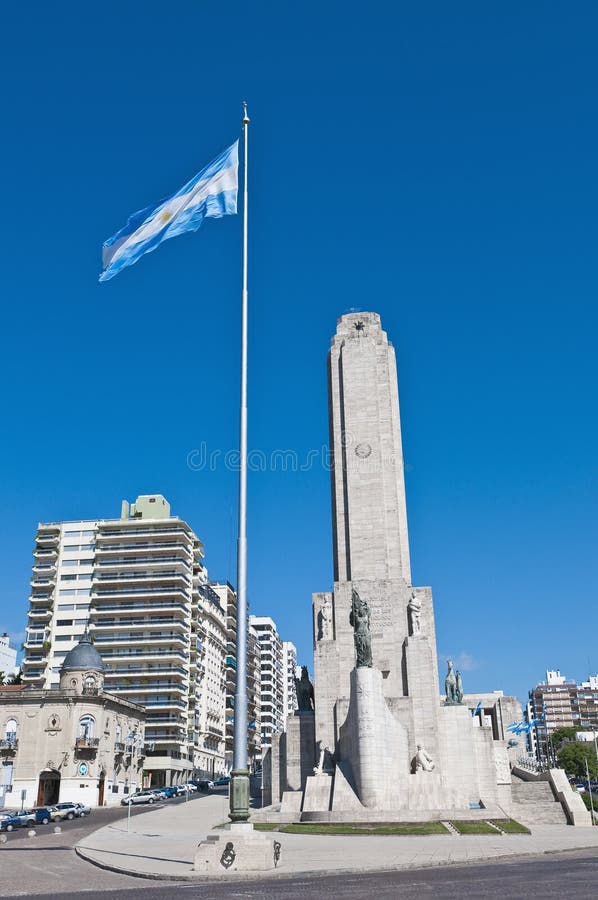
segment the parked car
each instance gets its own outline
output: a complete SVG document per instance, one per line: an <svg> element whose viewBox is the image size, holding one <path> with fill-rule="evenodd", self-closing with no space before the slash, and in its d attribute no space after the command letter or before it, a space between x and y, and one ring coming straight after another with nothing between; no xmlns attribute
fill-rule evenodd
<svg viewBox="0 0 598 900"><path fill-rule="evenodd" d="M164 799L154 791L150 790L143 790L129 795L121 800L121 805L126 805L130 804L134 805L141 804L152 804L162 799Z"/></svg>
<svg viewBox="0 0 598 900"><path fill-rule="evenodd" d="M189 782L183 785L183 787L189 792L197 792L198 788L193 782Z"/></svg>
<svg viewBox="0 0 598 900"><path fill-rule="evenodd" d="M231 780L230 776L223 775L218 778L213 782L213 786L216 787L224 786L229 784Z"/></svg>
<svg viewBox="0 0 598 900"><path fill-rule="evenodd" d="M85 804L79 803L74 804L79 810L79 816L82 817L90 815L92 810L90 806Z"/></svg>
<svg viewBox="0 0 598 900"><path fill-rule="evenodd" d="M80 816L81 814L79 807L81 805L71 802L65 802L61 803L55 804L55 809L57 813L54 817L56 821L65 820L63 819L71 820Z"/></svg>
<svg viewBox="0 0 598 900"><path fill-rule="evenodd" d="M52 820L52 814L55 808L51 807L36 807L32 810L35 815L37 824L49 824Z"/></svg>
<svg viewBox="0 0 598 900"><path fill-rule="evenodd" d="M12 831L20 827L32 827L36 825L36 818L35 811L30 809L26 810L13 810L3 813L3 817L0 823L0 830L7 831Z"/></svg>
<svg viewBox="0 0 598 900"><path fill-rule="evenodd" d="M204 792L208 792L210 790L214 787L214 782L211 780L196 780L192 783L197 787L198 791Z"/></svg>
<svg viewBox="0 0 598 900"><path fill-rule="evenodd" d="M165 795L165 799L170 799L178 796L178 792L176 787L172 786L173 787L167 787L161 790L161 794Z"/></svg>

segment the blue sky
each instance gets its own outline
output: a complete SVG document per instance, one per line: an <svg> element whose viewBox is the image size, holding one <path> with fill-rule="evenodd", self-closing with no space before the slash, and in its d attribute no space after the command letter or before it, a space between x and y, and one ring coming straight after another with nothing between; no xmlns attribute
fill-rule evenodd
<svg viewBox="0 0 598 900"><path fill-rule="evenodd" d="M3 208L2 472L0 630L24 631L34 532L38 521L117 516L121 499L160 491L204 539L211 578L235 580L236 476L219 461L211 471L187 464L195 449L226 452L237 445L237 418L241 218L207 221L199 232L170 241L107 284L98 285L101 244L136 210L175 190L238 135L242 99L250 103L250 448L266 453L292 449L301 461L327 443L326 354L337 316L353 308L378 311L398 354L413 580L434 587L439 652L462 660L465 690L503 689L523 697L548 666L579 679L597 670L596 333L597 153L595 41L598 11L594 3L295 3L106 2L96 9L69 2L25 2L4 9L1 43ZM323 465L307 470L252 472L249 490L249 596L253 612L274 616L282 635L298 644L300 660L311 665L311 592L332 587L329 477Z"/></svg>

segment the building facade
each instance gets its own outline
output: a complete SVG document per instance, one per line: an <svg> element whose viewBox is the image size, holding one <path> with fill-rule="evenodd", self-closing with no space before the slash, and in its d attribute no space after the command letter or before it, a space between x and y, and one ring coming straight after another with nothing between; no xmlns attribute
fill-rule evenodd
<svg viewBox="0 0 598 900"><path fill-rule="evenodd" d="M0 637L0 673L3 673L5 677L15 674L18 670L16 662L17 654L16 649L10 647L9 635L7 633L3 633Z"/></svg>
<svg viewBox="0 0 598 900"><path fill-rule="evenodd" d="M236 657L237 615L237 594L228 582L224 584L212 583L211 588L219 594L221 604L226 608L226 632L225 681L226 696L225 701L226 713L225 753L226 770L231 771L233 762L234 718L234 704L237 672ZM248 623L247 636L247 657L248 745L248 765L250 772L254 772L261 760L260 707L260 697L259 686L260 682L259 651L255 630Z"/></svg>
<svg viewBox="0 0 598 900"><path fill-rule="evenodd" d="M529 749L537 757L549 759L552 753L549 740L551 734L557 729L570 726L581 731L598 730L598 675L590 676L588 680L578 684L575 680L568 679L558 670L546 670L546 680L537 684L529 693L529 701L526 709L527 721L539 720L539 724L529 733Z"/></svg>
<svg viewBox="0 0 598 900"><path fill-rule="evenodd" d="M276 625L270 617L262 617L250 615L249 622L256 634L259 651L260 675L261 744L262 753L271 746L273 735L284 732L286 716L284 702L286 683L286 675L283 662L283 643L278 633Z"/></svg>
<svg viewBox="0 0 598 900"><path fill-rule="evenodd" d="M284 675L283 692L283 708L285 717L292 715L297 708L297 700L295 679L297 676L297 651L295 645L289 641L283 641L283 671Z"/></svg>
<svg viewBox="0 0 598 900"><path fill-rule="evenodd" d="M169 503L160 495L144 495L131 505L123 501L121 518L40 524L36 536L29 611L22 669L24 684L47 690L57 688L62 661L88 627L105 664L106 687L111 693L146 707L146 779L153 787L183 782L198 768L219 771L224 752L224 738L209 737L208 721L215 722L203 682L209 659L210 687L215 676L213 647L222 639L222 615L217 612L210 596L202 542L187 523L171 513Z"/></svg>
<svg viewBox="0 0 598 900"><path fill-rule="evenodd" d="M105 666L85 632L80 641L63 659L57 690L22 686L0 686L0 804L9 807L28 807L68 801L85 803L93 807L119 804L123 797L143 786L145 709L129 700L104 690Z"/></svg>

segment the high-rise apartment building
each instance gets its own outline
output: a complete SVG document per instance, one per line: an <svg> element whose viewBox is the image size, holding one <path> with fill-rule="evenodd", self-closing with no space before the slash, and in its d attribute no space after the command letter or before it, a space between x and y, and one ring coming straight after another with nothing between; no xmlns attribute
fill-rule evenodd
<svg viewBox="0 0 598 900"><path fill-rule="evenodd" d="M284 705L284 698L286 675L283 664L283 643L279 637L275 623L270 617L261 617L250 615L249 620L250 624L256 632L260 655L260 697L261 719L261 737L262 751L271 746L272 735L284 731L286 716Z"/></svg>
<svg viewBox="0 0 598 900"><path fill-rule="evenodd" d="M224 616L210 593L202 543L188 524L170 513L170 506L162 495L140 496L131 507L124 501L120 518L39 524L36 537L29 615L22 668L24 682L48 689L57 687L62 660L88 627L105 664L105 689L146 707L146 773L153 786L182 781L196 768L218 771L224 748L223 736L207 739L218 720L207 685L214 690L219 673L210 648L223 641ZM209 670L205 690L201 681Z"/></svg>
<svg viewBox="0 0 598 900"><path fill-rule="evenodd" d="M194 625L197 631L195 637L195 659L192 651L192 666L196 671L194 698L191 705L193 712L193 743L195 748L195 768L203 775L211 777L223 774L225 770L225 753L226 667L226 643L227 639L226 606L222 601L220 594L209 584L200 586L200 595L203 602L200 614Z"/></svg>
<svg viewBox="0 0 598 900"><path fill-rule="evenodd" d="M3 633L0 637L0 673L4 673L4 676L9 676L13 674L17 671L17 667L16 663L17 653L16 649L10 647L9 635L7 633Z"/></svg>
<svg viewBox="0 0 598 900"><path fill-rule="evenodd" d="M530 712L534 719L543 719L548 733L562 727L576 727L580 730L598 728L598 675L590 676L588 680L579 684L574 680L569 680L557 670L546 671L546 680L537 684L533 690L529 692Z"/></svg>
<svg viewBox="0 0 598 900"><path fill-rule="evenodd" d="M226 700L226 734L225 753L227 769L232 769L233 757L234 723L234 700L237 672L236 659L237 607L237 595L230 583L222 584L212 583L212 589L217 592L226 611L226 620L227 626L225 668ZM248 624L247 648L248 752L248 765L250 771L254 771L261 757L260 712L260 687L259 648L257 642L257 635L252 627Z"/></svg>
<svg viewBox="0 0 598 900"><path fill-rule="evenodd" d="M283 641L283 671L284 675L283 688L283 709L285 718L293 714L297 707L297 701L295 680L297 673L297 651L295 645L289 641Z"/></svg>

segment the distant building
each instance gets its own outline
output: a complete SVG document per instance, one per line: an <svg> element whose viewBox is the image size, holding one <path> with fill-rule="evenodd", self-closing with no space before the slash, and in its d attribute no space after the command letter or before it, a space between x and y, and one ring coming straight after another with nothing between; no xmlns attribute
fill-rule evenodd
<svg viewBox="0 0 598 900"><path fill-rule="evenodd" d="M237 626L237 594L228 582L224 584L211 583L211 587L218 595L226 610L226 653L224 665L226 720L225 747L225 762L227 771L232 770L233 756L234 722L234 700L237 673L236 652ZM260 711L260 663L259 648L255 630L248 623L247 644L247 669L248 763L250 771L255 771L261 758Z"/></svg>
<svg viewBox="0 0 598 900"><path fill-rule="evenodd" d="M55 690L21 686L0 686L0 806L29 807L67 801L86 803L92 807L117 804L127 795L143 786L144 737L145 709L137 704L104 690L105 666L85 632L78 644L66 654L61 665L59 684Z"/></svg>
<svg viewBox="0 0 598 900"><path fill-rule="evenodd" d="M0 637L0 673L3 673L5 677L15 674L18 670L16 663L17 653L16 649L10 647L9 635L7 633L3 633Z"/></svg>
<svg viewBox="0 0 598 900"><path fill-rule="evenodd" d="M185 782L197 769L219 772L224 768L224 723L217 735L218 717L212 717L211 691L220 675L216 673L222 654L215 647L224 643L224 611L218 611L210 593L202 543L188 523L171 514L170 505L161 494L139 496L133 505L124 500L120 518L39 524L36 539L22 673L24 684L47 690L58 688L62 663L88 626L106 667L106 683L110 692L146 706L147 778L153 787ZM208 659L210 676L203 677ZM201 709L202 696L207 706Z"/></svg>
<svg viewBox="0 0 598 900"><path fill-rule="evenodd" d="M589 676L588 680L580 683L566 678L559 670L547 670L546 680L537 684L529 693L529 701L526 712L528 721L540 720L540 724L530 732L529 741L530 750L536 755L550 758L552 752L548 739L557 728L569 727L580 730L598 730L598 675Z"/></svg>
<svg viewBox="0 0 598 900"><path fill-rule="evenodd" d="M295 679L297 675L297 651L295 645L291 642L287 641L283 641L283 670L284 674L283 691L283 704L284 716L292 715L297 708L297 701Z"/></svg>
<svg viewBox="0 0 598 900"><path fill-rule="evenodd" d="M284 699L287 676L283 664L283 643L279 636L275 622L269 617L260 617L251 615L248 620L256 633L260 656L260 698L261 720L261 738L262 752L271 745L273 735L284 731L286 715L284 704Z"/></svg>

